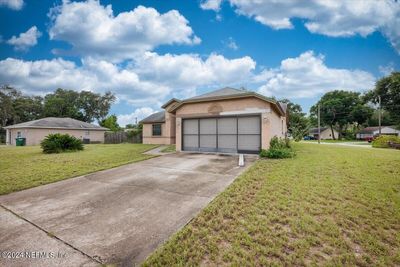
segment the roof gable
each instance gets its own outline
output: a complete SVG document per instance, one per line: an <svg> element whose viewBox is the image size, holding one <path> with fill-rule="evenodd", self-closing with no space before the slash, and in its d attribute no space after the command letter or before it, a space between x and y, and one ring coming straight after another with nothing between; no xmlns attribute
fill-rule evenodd
<svg viewBox="0 0 400 267"><path fill-rule="evenodd" d="M284 115L287 113L283 109L281 105L275 100L264 96L255 92L242 89L236 89L227 87L198 96L186 99L179 102L172 106L168 111L173 112L177 110L180 107L185 104L202 102L213 101L223 100L230 99L235 99L249 97L255 97L262 100L273 104L274 109L277 110L280 115Z"/></svg>

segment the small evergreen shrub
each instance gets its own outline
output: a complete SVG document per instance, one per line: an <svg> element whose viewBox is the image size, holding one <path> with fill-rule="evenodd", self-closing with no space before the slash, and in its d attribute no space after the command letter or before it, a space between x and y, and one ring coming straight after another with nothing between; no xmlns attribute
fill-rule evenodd
<svg viewBox="0 0 400 267"><path fill-rule="evenodd" d="M259 154L259 156L264 158L267 157L268 153L268 151L264 149L262 149Z"/></svg>
<svg viewBox="0 0 400 267"><path fill-rule="evenodd" d="M84 148L83 144L81 140L75 137L68 134L61 134L57 133L55 134L50 134L43 139L41 143L41 147L43 151L43 153L49 154L54 153L60 153L70 151L74 151L83 150Z"/></svg>
<svg viewBox="0 0 400 267"><path fill-rule="evenodd" d="M398 137L394 135L382 135L373 140L372 143L372 147L377 148L389 148L389 142L398 143L400 144L400 137Z"/></svg>
<svg viewBox="0 0 400 267"><path fill-rule="evenodd" d="M267 152L267 158L281 159L284 158L293 158L295 155L295 153L292 149L288 148L281 148L279 149L268 149Z"/></svg>
<svg viewBox="0 0 400 267"><path fill-rule="evenodd" d="M277 159L286 158L291 158L295 156L295 153L291 147L290 141L288 138L284 139L283 138L279 138L275 136L271 139L270 144L270 148L267 150L262 149L259 155L261 156L259 157L264 157Z"/></svg>

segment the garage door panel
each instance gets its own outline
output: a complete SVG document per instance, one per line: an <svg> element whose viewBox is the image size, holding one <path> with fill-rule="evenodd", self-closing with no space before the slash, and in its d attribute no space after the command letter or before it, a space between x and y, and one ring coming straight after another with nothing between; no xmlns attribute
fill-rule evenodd
<svg viewBox="0 0 400 267"><path fill-rule="evenodd" d="M183 138L183 150L198 150L198 136L196 135L184 135Z"/></svg>
<svg viewBox="0 0 400 267"><path fill-rule="evenodd" d="M260 135L256 134L258 135L239 135L238 138L238 150L241 151L259 151L260 149Z"/></svg>
<svg viewBox="0 0 400 267"><path fill-rule="evenodd" d="M217 145L216 140L216 135L200 135L200 147L203 148L211 148L216 149Z"/></svg>
<svg viewBox="0 0 400 267"><path fill-rule="evenodd" d="M216 134L217 130L216 131L217 119L200 119L200 134Z"/></svg>
<svg viewBox="0 0 400 267"><path fill-rule="evenodd" d="M183 133L186 134L198 134L198 125L199 123L197 119L185 119L183 125Z"/></svg>
<svg viewBox="0 0 400 267"><path fill-rule="evenodd" d="M233 153L237 151L237 136L236 134L234 135L219 135L218 138L218 151L223 152L229 153Z"/></svg>
<svg viewBox="0 0 400 267"><path fill-rule="evenodd" d="M249 116L247 117L229 117L215 118L193 119L185 119L183 122L183 150L190 151L197 151L214 152L216 151L228 153L245 152L259 152L261 144L260 117L258 116Z"/></svg>
<svg viewBox="0 0 400 267"><path fill-rule="evenodd" d="M260 117L239 117L238 120L238 134L260 134Z"/></svg>
<svg viewBox="0 0 400 267"><path fill-rule="evenodd" d="M218 121L218 134L237 134L237 118L219 118Z"/></svg>

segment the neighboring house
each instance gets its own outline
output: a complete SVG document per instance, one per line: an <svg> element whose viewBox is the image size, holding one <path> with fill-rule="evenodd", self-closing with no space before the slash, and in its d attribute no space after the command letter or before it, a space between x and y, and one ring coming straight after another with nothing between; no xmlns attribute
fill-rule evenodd
<svg viewBox="0 0 400 267"><path fill-rule="evenodd" d="M15 145L18 137L26 138L26 145L39 145L42 140L48 135L54 133L69 134L87 142L104 142L104 133L109 129L70 118L61 118L49 117L41 119L17 124L5 127L6 131L6 144L11 145Z"/></svg>
<svg viewBox="0 0 400 267"><path fill-rule="evenodd" d="M321 126L320 131L321 140L331 140L333 139L332 132L330 127L322 127ZM316 139L318 139L318 128L311 128L308 134ZM337 130L333 129L335 139L338 139L339 134Z"/></svg>
<svg viewBox="0 0 400 267"><path fill-rule="evenodd" d="M141 121L143 125L143 144L176 144L176 151L197 151L234 153L257 153L262 149L267 149L271 138L275 136L280 137L285 137L287 132L286 119L286 105L251 91L229 88L225 88L184 100L173 98L162 106L164 111L153 114Z"/></svg>
<svg viewBox="0 0 400 267"><path fill-rule="evenodd" d="M356 136L357 139L364 139L371 138L379 134L379 126L375 126L377 127L367 127L357 133ZM381 126L381 134L388 135L395 135L400 136L400 130L397 130L395 127L391 126Z"/></svg>

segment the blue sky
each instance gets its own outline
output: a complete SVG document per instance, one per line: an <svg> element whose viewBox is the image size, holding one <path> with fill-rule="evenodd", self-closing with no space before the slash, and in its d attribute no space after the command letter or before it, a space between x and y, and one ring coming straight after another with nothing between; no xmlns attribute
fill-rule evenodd
<svg viewBox="0 0 400 267"><path fill-rule="evenodd" d="M159 109L162 104L172 97L184 98L226 86L241 87L278 98L287 98L301 105L306 113L324 92L336 89L344 89L362 92L373 87L375 81L389 72L400 68L400 3L393 0L379 1L300 1L279 4L272 1L241 0L175 1L156 0L136 1L54 1L0 0L0 16L2 20L0 27L0 83L13 85L29 94L45 94L59 87L77 90L91 90L97 92L113 91L119 99L112 109L122 125L133 122L136 117L140 119Z"/></svg>

